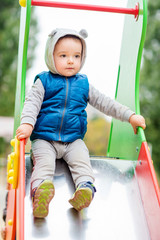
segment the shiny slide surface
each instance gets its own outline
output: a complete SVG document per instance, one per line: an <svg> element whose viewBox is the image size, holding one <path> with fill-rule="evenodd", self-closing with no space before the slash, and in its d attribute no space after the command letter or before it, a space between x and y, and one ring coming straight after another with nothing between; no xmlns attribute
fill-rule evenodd
<svg viewBox="0 0 160 240"><path fill-rule="evenodd" d="M74 191L74 187L68 167L63 160L57 160L57 164L56 173L54 179L55 191L55 196L50 205L49 214L47 218L43 219L34 219L32 212L32 203L30 197L30 175L31 173L30 158L26 157L26 162L28 166L26 169L26 185L25 208L25 240L38 239L51 239L82 240L97 239L100 237L101 240L111 239L126 240L124 239L137 240L146 240L150 239L149 233L137 180L135 173L136 162L116 159L99 158L93 157L91 161L94 171L96 180L95 185L97 189L94 199L89 208L77 212L68 202Z"/></svg>

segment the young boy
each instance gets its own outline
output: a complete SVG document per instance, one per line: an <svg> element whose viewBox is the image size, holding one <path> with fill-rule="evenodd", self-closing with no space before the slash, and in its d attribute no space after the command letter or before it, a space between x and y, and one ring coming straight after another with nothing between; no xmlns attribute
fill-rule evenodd
<svg viewBox="0 0 160 240"><path fill-rule="evenodd" d="M34 166L31 179L31 192L33 203L33 216L40 218L45 218L48 214L48 207L50 202L54 195L54 191L53 179L55 168L55 160L63 157L67 163L71 172L73 180L76 186L76 190L69 202L78 211L90 205L96 191L94 184L94 177L90 162L88 149L82 139L87 131L87 115L85 109L88 103L102 112L123 121L130 122L136 134L137 125L145 129L145 121L142 116L137 115L127 107L122 105L106 96L102 94L91 85L89 83L86 75L78 73L83 66L86 56L86 44L84 39L88 34L83 30L79 33L73 30L67 29L55 29L49 36L46 46L45 55L45 59L49 72L43 72L37 75L33 86L25 101L24 108L22 114L20 127L17 129L16 134L19 140L24 138L27 140L30 136L32 143L32 156Z"/></svg>

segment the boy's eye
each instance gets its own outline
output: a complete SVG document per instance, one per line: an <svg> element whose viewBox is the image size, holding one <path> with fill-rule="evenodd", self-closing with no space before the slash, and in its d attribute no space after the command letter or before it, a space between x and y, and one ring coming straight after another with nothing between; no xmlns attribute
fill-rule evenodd
<svg viewBox="0 0 160 240"><path fill-rule="evenodd" d="M75 55L76 58L80 58L80 55Z"/></svg>
<svg viewBox="0 0 160 240"><path fill-rule="evenodd" d="M64 54L60 55L60 57L65 58L66 56L67 55Z"/></svg>

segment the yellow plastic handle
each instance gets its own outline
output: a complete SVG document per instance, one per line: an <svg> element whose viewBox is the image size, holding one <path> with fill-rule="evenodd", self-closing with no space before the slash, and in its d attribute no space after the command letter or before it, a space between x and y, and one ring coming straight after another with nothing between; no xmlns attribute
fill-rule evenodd
<svg viewBox="0 0 160 240"><path fill-rule="evenodd" d="M13 148L14 149L12 153L8 155L7 173L7 179L8 183L12 184L12 188L15 189L17 188L18 178L19 162L20 149L19 145L20 146L19 142L16 137L14 137L16 138L11 140L11 145Z"/></svg>
<svg viewBox="0 0 160 240"><path fill-rule="evenodd" d="M19 0L19 3L21 7L26 7L26 0Z"/></svg>

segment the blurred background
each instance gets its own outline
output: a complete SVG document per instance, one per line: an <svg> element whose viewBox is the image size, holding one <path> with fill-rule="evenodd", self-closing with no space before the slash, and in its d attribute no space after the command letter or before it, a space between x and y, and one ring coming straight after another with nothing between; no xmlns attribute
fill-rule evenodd
<svg viewBox="0 0 160 240"><path fill-rule="evenodd" d="M15 90L16 84L17 63L18 45L20 17L20 7L17 1L10 0L0 1L0 194L0 213L2 216L2 210L4 206L6 190L6 173L7 155L12 151L9 143L13 135ZM154 0L154 1L148 0L148 23L146 39L143 53L143 57L141 69L140 84L140 98L141 114L145 117L147 126L145 132L146 138L149 144L155 169L160 184L160 123L159 119L160 111L160 28L160 0ZM32 8L30 31L30 37L28 53L28 67L27 78L30 80L27 86L27 92L33 81L35 73L45 70L40 62L41 56L43 60L43 55L40 49L44 49L43 45L46 41L47 36L43 37L42 33L46 31L49 35L48 29L46 30L48 26L46 19L50 19L49 12L45 14L43 19L41 9ZM104 54L106 61L110 62L112 72L106 69L109 73L107 85L106 89L100 80L95 78L89 73L93 83L96 88L114 98L114 94L117 76L121 37L121 33L123 29L123 16L116 15L116 19L111 20L111 13L108 20L112 22L112 28L107 27L107 33L110 37L110 41L107 37L108 44L108 48ZM91 155L106 155L111 119L106 117L91 107L88 108L88 131L85 137L85 141L89 149ZM99 16L101 24L91 25L97 30L99 27L101 32L104 28L103 21ZM115 3L118 6L125 6L127 0L122 0ZM87 61L84 72L89 68L94 69L89 60ZM89 44L91 50L88 49L88 56L92 58L93 47ZM113 50L109 52L113 45L117 47L114 51L114 58L111 57ZM112 1L106 0L107 4L114 5ZM0 215L0 227L4 223ZM117 24L119 24L116 32L113 30ZM91 33L92 40L92 31L90 26L87 27ZM56 29L56 22L54 24ZM117 31L119 31L117 36ZM113 64L114 68L112 69Z"/></svg>

